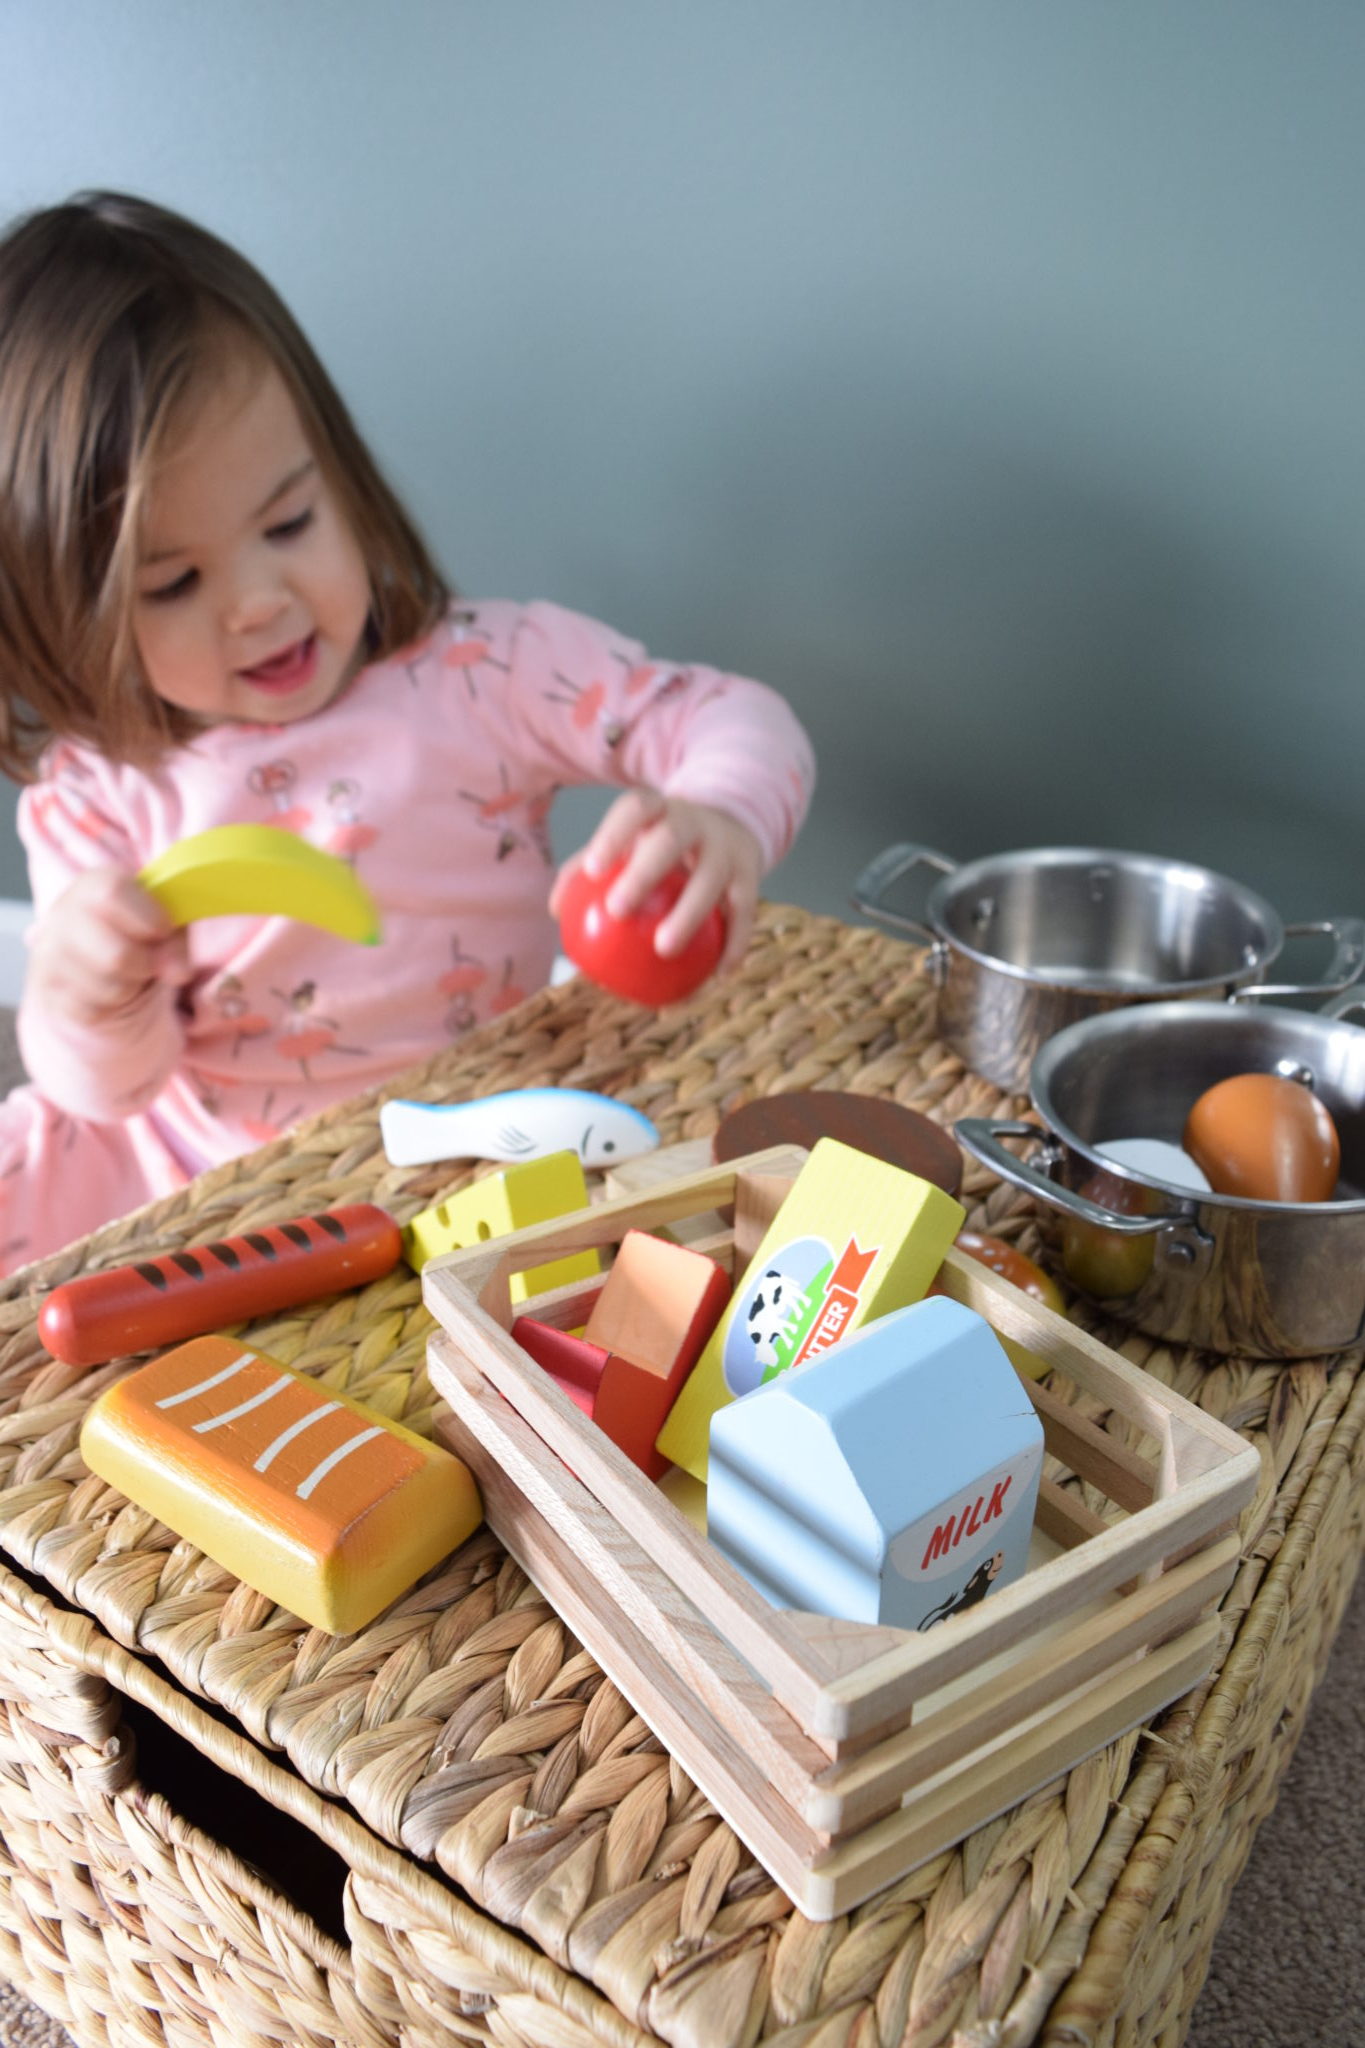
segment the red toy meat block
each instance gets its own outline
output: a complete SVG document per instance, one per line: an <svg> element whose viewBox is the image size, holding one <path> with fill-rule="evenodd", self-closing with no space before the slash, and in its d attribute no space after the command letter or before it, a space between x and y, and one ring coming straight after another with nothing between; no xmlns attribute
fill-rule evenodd
<svg viewBox="0 0 1365 2048"><path fill-rule="evenodd" d="M686 1246L670 1243L638 1229L627 1232L585 1327L583 1339L610 1354L598 1387L592 1417L650 1478L660 1478L670 1462L655 1449L655 1440L673 1403L719 1319L731 1293L731 1280L714 1261Z"/></svg>
<svg viewBox="0 0 1365 2048"><path fill-rule="evenodd" d="M601 1346L527 1316L515 1318L511 1328L512 1339L552 1377L571 1400L591 1419L609 1354Z"/></svg>

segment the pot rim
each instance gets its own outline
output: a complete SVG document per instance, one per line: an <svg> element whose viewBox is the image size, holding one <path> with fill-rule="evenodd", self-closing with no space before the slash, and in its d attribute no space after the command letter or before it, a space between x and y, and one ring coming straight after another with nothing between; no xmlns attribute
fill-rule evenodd
<svg viewBox="0 0 1365 2048"><path fill-rule="evenodd" d="M1286 934L1282 917L1266 899L1233 879L1199 864L1143 852L1083 846L1053 846L981 856L942 875L929 892L925 914L943 945L980 966L1035 987L1069 995L1115 996L1132 1000L1179 996L1188 998L1244 985L1263 972L1281 952ZM947 927L943 906L960 893L969 893L987 874L1079 865L1088 862L1119 866L1140 874L1181 874L1202 888L1210 883L1266 928L1267 946L1238 970L1196 979L1168 980L1107 976L1100 970L1083 978L1057 978L979 948Z"/></svg>
<svg viewBox="0 0 1365 2048"><path fill-rule="evenodd" d="M1317 1203L1260 1200L1195 1189L1139 1172L1109 1157L1081 1138L1055 1113L1045 1087L1059 1061L1094 1039L1119 1038L1135 1029L1159 1032L1167 1021L1190 1028L1202 1022L1221 1027L1230 1018L1247 1019L1246 1029L1257 1019L1282 1017L1292 1019L1295 1027L1330 1039L1345 1034L1365 1042L1365 1028L1315 1012L1276 1005L1172 1001L1110 1011L1076 1021L1047 1039L1033 1059L1029 1079L1029 1096L1035 1112L1050 1135L1114 1178L1175 1198L1182 1206L1181 1222L1204 1207L1280 1219L1365 1214L1365 1194Z"/></svg>

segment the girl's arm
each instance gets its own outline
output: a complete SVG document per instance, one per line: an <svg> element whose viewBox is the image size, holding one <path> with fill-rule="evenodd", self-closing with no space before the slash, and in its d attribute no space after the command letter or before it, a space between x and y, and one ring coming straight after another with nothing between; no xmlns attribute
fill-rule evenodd
<svg viewBox="0 0 1365 2048"><path fill-rule="evenodd" d="M612 909L627 915L680 857L692 868L692 881L659 935L660 951L679 951L714 902L724 899L731 915L727 965L744 949L761 878L789 849L809 806L816 770L808 736L784 700L766 685L705 666L655 661L640 646L601 624L545 603L520 611L510 637L506 715L518 721L520 741L537 745L557 781L625 784L634 793L611 808L586 848L565 866L565 874L582 860L599 870L624 857L628 865L614 887Z"/></svg>

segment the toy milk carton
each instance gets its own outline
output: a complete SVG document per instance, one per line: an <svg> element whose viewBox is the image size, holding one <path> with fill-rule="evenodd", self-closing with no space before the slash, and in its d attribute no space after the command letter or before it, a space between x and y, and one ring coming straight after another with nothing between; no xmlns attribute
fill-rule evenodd
<svg viewBox="0 0 1365 2048"><path fill-rule="evenodd" d="M819 1139L733 1294L732 1299L656 1440L660 1453L705 1481L712 1417L720 1407L818 1356L863 1324L924 1297L965 1217L962 1206L934 1184L831 1138Z"/></svg>
<svg viewBox="0 0 1365 2048"><path fill-rule="evenodd" d="M887 1316L805 1366L719 1410L712 1419L706 1533L757 1588L777 1605L921 1632L973 1605L1026 1570L1043 1453L1043 1433L1032 1404L989 1324L961 1304L938 1296Z"/></svg>

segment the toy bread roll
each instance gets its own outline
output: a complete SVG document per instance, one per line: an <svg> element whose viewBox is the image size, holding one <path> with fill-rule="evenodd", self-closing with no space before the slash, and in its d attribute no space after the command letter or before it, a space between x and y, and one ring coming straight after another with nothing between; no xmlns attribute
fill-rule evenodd
<svg viewBox="0 0 1365 2048"><path fill-rule="evenodd" d="M250 1586L317 1627L338 1635L357 1631L467 1537L482 1520L482 1499L462 1461L391 1420L226 1337L210 1336L177 1347L108 1389L91 1407L81 1431L80 1451L92 1471Z"/></svg>

